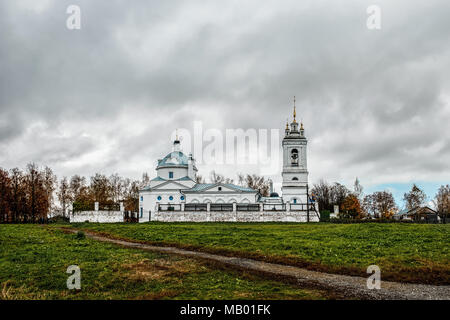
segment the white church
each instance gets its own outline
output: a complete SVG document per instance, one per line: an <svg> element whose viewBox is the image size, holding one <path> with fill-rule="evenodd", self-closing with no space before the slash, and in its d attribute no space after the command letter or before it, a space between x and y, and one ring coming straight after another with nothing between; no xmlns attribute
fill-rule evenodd
<svg viewBox="0 0 450 320"><path fill-rule="evenodd" d="M139 191L139 222L158 221L174 222L179 221L238 221L247 222L270 221L301 222L314 222L319 221L317 206L308 199L307 140L304 133L303 124L296 121L296 113L294 105L293 121L290 125L286 124L285 135L282 142L283 154L282 183L281 197L271 189L269 197L263 197L258 190L227 183L196 183L197 168L193 154L185 155L182 151L179 139L174 140L172 151L159 161L156 168L156 177L151 180L149 185Z"/></svg>

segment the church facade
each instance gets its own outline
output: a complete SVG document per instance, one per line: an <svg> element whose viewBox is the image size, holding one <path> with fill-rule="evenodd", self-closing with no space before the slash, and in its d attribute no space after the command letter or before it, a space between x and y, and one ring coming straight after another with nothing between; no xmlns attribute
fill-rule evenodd
<svg viewBox="0 0 450 320"><path fill-rule="evenodd" d="M228 183L196 183L197 169L193 154L185 155L181 150L180 142L177 138L173 143L172 151L163 158L159 160L156 169L156 177L151 180L149 185L139 191L139 222L156 221L289 221L296 222L319 221L317 206L308 199L307 140L304 134L303 124L296 121L296 113L294 105L294 117L291 124L286 124L285 134L283 141L282 195L280 196L271 190L270 197L263 197L257 190Z"/></svg>

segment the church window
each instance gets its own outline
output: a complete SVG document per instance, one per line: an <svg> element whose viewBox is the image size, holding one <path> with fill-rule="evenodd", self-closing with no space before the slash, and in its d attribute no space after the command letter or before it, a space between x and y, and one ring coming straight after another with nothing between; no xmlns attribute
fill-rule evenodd
<svg viewBox="0 0 450 320"><path fill-rule="evenodd" d="M158 201L161 201L162 199L161 195L160 197L159 195L157 198Z"/></svg>
<svg viewBox="0 0 450 320"><path fill-rule="evenodd" d="M292 179L293 181L297 181L299 179L297 177L293 177Z"/></svg>
<svg viewBox="0 0 450 320"><path fill-rule="evenodd" d="M144 217L143 216L143 209L141 206L140 211L140 218Z"/></svg>
<svg viewBox="0 0 450 320"><path fill-rule="evenodd" d="M296 149L292 149L291 154L291 164L294 166L298 166L298 150Z"/></svg>
<svg viewBox="0 0 450 320"><path fill-rule="evenodd" d="M143 196L140 197L141 201L143 201Z"/></svg>
<svg viewBox="0 0 450 320"><path fill-rule="evenodd" d="M173 200L173 196L170 196L169 199L171 202Z"/></svg>
<svg viewBox="0 0 450 320"><path fill-rule="evenodd" d="M173 179L173 172L169 172L169 179Z"/></svg>
<svg viewBox="0 0 450 320"><path fill-rule="evenodd" d="M297 199L293 199L293 203L296 204L297 203Z"/></svg>
<svg viewBox="0 0 450 320"><path fill-rule="evenodd" d="M218 191L221 191L222 189L222 187L218 187Z"/></svg>
<svg viewBox="0 0 450 320"><path fill-rule="evenodd" d="M179 198L183 201L185 200L185 197L183 195Z"/></svg>

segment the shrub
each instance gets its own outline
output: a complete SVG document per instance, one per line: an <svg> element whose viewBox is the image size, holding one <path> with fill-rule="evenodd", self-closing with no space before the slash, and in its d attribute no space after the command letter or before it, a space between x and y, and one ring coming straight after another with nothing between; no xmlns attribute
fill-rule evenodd
<svg viewBox="0 0 450 320"><path fill-rule="evenodd" d="M330 211L328 210L324 210L320 212L320 221L322 222L326 222L330 221Z"/></svg>
<svg viewBox="0 0 450 320"><path fill-rule="evenodd" d="M82 231L78 231L76 234L76 239L81 240L86 238L85 233Z"/></svg>

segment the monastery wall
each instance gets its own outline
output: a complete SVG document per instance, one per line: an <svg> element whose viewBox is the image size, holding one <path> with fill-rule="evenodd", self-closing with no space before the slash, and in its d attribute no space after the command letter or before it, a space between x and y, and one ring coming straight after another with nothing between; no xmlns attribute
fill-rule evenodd
<svg viewBox="0 0 450 320"><path fill-rule="evenodd" d="M100 211L102 210L97 211L83 211L75 212L70 214L70 223L75 223L80 222L80 223L88 221L90 222L109 223L115 223L124 221L124 212L120 211Z"/></svg>
<svg viewBox="0 0 450 320"><path fill-rule="evenodd" d="M232 211L203 211L161 211L153 213L152 212L151 221L171 222L307 222L307 212L269 211L248 211L250 212ZM318 222L319 218L315 212L310 212L310 222Z"/></svg>

